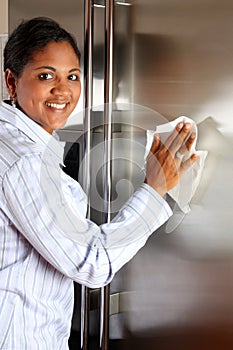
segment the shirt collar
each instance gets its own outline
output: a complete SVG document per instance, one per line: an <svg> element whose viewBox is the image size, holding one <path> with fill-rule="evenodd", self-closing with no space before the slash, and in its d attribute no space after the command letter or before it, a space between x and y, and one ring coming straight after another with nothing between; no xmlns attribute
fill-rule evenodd
<svg viewBox="0 0 233 350"><path fill-rule="evenodd" d="M58 136L55 132L51 135L39 125L34 121L17 108L12 106L5 102L1 102L0 111L3 113L0 113L0 119L12 125L22 132L33 141L41 148L45 151L45 150L50 152L54 155L59 158L59 162L63 164L64 143L58 141Z"/></svg>

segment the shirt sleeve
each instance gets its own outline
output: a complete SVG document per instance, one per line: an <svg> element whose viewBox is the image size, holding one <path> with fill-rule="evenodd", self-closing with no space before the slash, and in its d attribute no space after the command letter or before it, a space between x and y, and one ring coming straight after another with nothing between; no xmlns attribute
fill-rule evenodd
<svg viewBox="0 0 233 350"><path fill-rule="evenodd" d="M63 274L77 282L92 288L101 287L109 283L117 271L134 256L145 243L151 234L169 218L172 212L165 200L148 185L144 184L135 192L111 222L99 226L86 218L86 199L80 185L64 173L59 166L55 166L54 162L43 159L40 154L26 155L14 163L6 173L3 180L4 210L6 214L18 230L41 256Z"/></svg>

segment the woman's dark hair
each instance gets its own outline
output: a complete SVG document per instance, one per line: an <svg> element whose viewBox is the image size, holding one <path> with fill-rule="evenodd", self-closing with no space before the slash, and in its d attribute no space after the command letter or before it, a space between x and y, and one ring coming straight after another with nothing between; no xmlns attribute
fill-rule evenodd
<svg viewBox="0 0 233 350"><path fill-rule="evenodd" d="M77 45L76 39L68 32L64 29L55 21L49 18L45 17L37 17L32 19L22 22L12 33L9 37L4 50L4 70L9 69L18 77L20 76L24 68L31 59L34 53L42 49L51 42L58 42L65 41L69 43L73 47L74 51L80 61L80 52Z"/></svg>

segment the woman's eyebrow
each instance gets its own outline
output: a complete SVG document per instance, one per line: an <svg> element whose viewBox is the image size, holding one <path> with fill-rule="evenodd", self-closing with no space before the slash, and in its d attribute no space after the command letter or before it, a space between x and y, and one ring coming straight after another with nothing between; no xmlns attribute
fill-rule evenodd
<svg viewBox="0 0 233 350"><path fill-rule="evenodd" d="M54 67L50 66L42 66L35 68L35 70L46 69L47 69L51 70L55 72L56 70ZM76 71L79 71L80 73L80 68L76 67L71 69L70 68L69 73Z"/></svg>
<svg viewBox="0 0 233 350"><path fill-rule="evenodd" d="M54 67L50 66L41 66L34 69L36 70L43 69L47 69L51 70L55 72L56 70Z"/></svg>
<svg viewBox="0 0 233 350"><path fill-rule="evenodd" d="M73 69L69 70L69 73L76 71L79 71L80 73L80 68L76 67L78 68L71 68Z"/></svg>

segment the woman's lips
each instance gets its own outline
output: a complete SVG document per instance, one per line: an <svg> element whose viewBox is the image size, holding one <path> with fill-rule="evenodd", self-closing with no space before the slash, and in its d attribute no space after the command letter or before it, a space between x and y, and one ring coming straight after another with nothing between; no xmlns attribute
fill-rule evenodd
<svg viewBox="0 0 233 350"><path fill-rule="evenodd" d="M46 102L46 104L47 106L52 108L61 110L65 108L67 104L68 103L60 103L50 102Z"/></svg>

